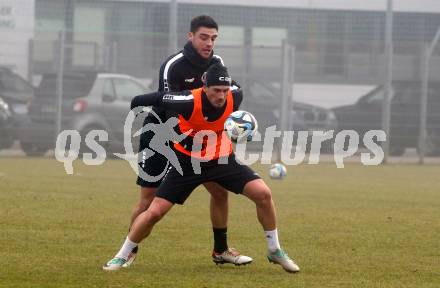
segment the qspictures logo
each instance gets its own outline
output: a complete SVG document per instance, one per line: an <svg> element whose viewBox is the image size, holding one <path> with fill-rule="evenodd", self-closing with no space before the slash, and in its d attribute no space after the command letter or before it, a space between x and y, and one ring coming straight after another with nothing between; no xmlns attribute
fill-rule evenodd
<svg viewBox="0 0 440 288"><path fill-rule="evenodd" d="M281 162L287 165L297 165L303 163L306 157L306 147L310 148L308 160L308 164L319 164L323 141L333 141L333 158L337 168L344 168L344 160L358 153L360 141L368 151L361 154L361 164L366 165L380 165L384 158L384 153L379 143L386 141L386 133L381 130L371 130L364 134L362 139L355 130L342 130L335 134L334 130L324 131L278 131L274 125L266 129L264 135L257 133L252 137L252 142L260 142L263 148L261 152L253 152L247 151L247 142L235 144L234 152L237 160L243 165L251 165L260 161L261 164L272 164L272 156L276 146L274 139L278 138L281 145L280 154ZM113 155L127 161L132 169L139 177L148 182L155 182L163 178L169 168L173 167L183 176L183 171L177 154L171 147L172 143L180 143L190 135L193 139L191 150L191 163L194 174L201 174L201 163L211 161L212 157L201 157L206 143L216 143L218 135L214 131L208 130L202 130L195 133L191 130L183 134L177 133L175 129L179 122L178 118L172 117L163 122L154 111L146 112L155 117L158 123L148 123L136 132L132 134L133 125L137 114L145 113L143 108L139 107L129 111L124 124L124 147L125 153L114 153ZM58 135L56 143L55 156L57 160L63 163L67 174L73 174L73 162L79 158L81 144L94 153L86 152L82 153L82 160L87 165L100 165L104 163L107 157L107 151L103 145L109 141L108 132L104 130L92 130L82 139L80 133L75 130L64 130ZM144 171L149 159L157 153L165 157L168 161L162 172L157 175L150 175ZM135 153L133 149L133 138L141 137L143 133L150 133L151 137L147 148ZM218 158L218 164L227 164L227 157ZM227 145L219 145L219 147L230 147ZM292 152L296 141L296 146L293 153Z"/></svg>

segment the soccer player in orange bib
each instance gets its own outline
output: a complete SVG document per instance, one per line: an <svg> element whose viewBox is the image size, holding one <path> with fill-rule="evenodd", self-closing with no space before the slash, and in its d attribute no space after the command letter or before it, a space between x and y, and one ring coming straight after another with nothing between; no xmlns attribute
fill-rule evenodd
<svg viewBox="0 0 440 288"><path fill-rule="evenodd" d="M214 182L228 190L245 196L255 203L259 222L263 227L268 246L268 260L273 263L279 264L288 272L297 272L301 269L282 249L279 242L276 221L276 213L271 190L259 176L247 166L237 163L232 149L232 145L223 129L224 122L230 113L237 110L242 101L243 96L241 90L235 85L231 87L231 79L226 68L221 65L212 65L207 69L204 87L190 91L172 92L156 92L135 97L132 102L132 107L157 105L168 111L172 111L178 114L179 121L177 127L178 133L189 135L179 143L174 143L174 149L182 168L183 174L179 173L175 167L171 166L158 189L154 199L148 209L136 218L121 248L114 258L103 266L103 270L117 270L124 266L131 251L145 238L150 234L153 228L175 204L183 204L196 187L206 182ZM206 140L206 130L215 136L215 141Z"/></svg>

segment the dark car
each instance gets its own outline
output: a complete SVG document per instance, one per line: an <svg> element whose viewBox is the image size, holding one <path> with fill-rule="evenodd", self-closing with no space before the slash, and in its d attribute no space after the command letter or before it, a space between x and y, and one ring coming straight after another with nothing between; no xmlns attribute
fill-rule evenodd
<svg viewBox="0 0 440 288"><path fill-rule="evenodd" d="M28 111L28 103L33 98L34 90L30 84L20 76L7 67L0 67L0 104L3 114L8 113L9 115L8 120L8 124L0 126L0 134L1 138L0 143L0 149L5 149L10 147L14 141L18 139L18 135L17 131L20 126L26 119Z"/></svg>
<svg viewBox="0 0 440 288"><path fill-rule="evenodd" d="M259 129L260 134L264 134L266 128L271 126L276 125L278 130L280 129L279 124L279 117L281 102L281 91L275 86L256 79L249 79L247 82L247 87L244 87L245 90L244 101L242 108L252 113L258 121ZM296 101L292 101L293 109L290 113L291 123L292 126L288 128L294 131L309 131L309 142L311 141L310 136L313 131L321 131L336 130L338 125L336 118L333 111L318 106ZM323 143L323 150L330 151L332 144L330 140Z"/></svg>
<svg viewBox="0 0 440 288"><path fill-rule="evenodd" d="M133 96L150 92L139 80L128 75L87 71L64 72L62 100L62 121L61 130L70 129L78 131L82 137L82 143L84 143L84 138L90 130L104 130L108 132L109 138L105 148L114 152L122 152L124 131L123 130L125 119L129 110L131 100ZM21 129L20 138L22 148L27 155L42 155L48 150L54 148L56 142L57 120L57 74L50 73L43 75L42 80L29 107L29 122Z"/></svg>
<svg viewBox="0 0 440 288"><path fill-rule="evenodd" d="M420 103L421 87L420 82L394 82L392 92L390 122L390 155L402 155L407 147L417 147L418 139L420 131ZM382 86L378 86L370 92L361 98L353 105L338 107L334 109L336 116L338 120L340 129L352 129L357 131L361 137L369 130L378 130L382 129L382 103L385 91ZM427 155L440 155L440 84L430 83L428 97L427 126Z"/></svg>

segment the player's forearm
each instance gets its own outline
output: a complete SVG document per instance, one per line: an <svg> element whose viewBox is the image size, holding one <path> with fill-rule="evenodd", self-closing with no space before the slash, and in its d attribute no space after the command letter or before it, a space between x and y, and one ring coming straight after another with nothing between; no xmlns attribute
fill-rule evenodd
<svg viewBox="0 0 440 288"><path fill-rule="evenodd" d="M131 102L131 109L133 109L140 106L152 106L159 105L161 102L164 92L154 92L147 94L139 95L133 98Z"/></svg>

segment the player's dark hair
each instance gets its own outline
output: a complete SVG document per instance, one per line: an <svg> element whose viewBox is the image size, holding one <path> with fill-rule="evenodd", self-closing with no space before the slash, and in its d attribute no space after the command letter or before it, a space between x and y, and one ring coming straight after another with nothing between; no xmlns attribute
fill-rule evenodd
<svg viewBox="0 0 440 288"><path fill-rule="evenodd" d="M212 17L205 15L200 15L195 17L191 20L190 27L190 32L194 33L197 32L198 29L202 27L211 28L218 30L218 25Z"/></svg>

